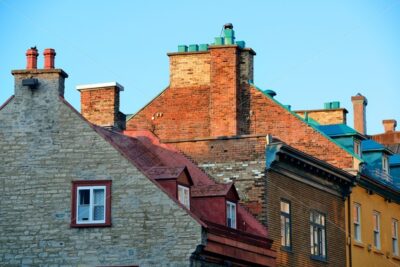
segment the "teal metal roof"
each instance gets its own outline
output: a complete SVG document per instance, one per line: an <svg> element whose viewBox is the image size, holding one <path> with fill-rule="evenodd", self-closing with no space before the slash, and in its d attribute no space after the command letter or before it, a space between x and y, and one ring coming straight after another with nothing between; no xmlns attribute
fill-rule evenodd
<svg viewBox="0 0 400 267"><path fill-rule="evenodd" d="M400 154L396 154L391 156L389 158L389 165L400 165Z"/></svg>
<svg viewBox="0 0 400 267"><path fill-rule="evenodd" d="M319 130L323 132L327 135L331 137L345 136L354 135L360 135L359 133L352 128L348 126L345 124L335 124L331 125L318 125L316 126Z"/></svg>
<svg viewBox="0 0 400 267"><path fill-rule="evenodd" d="M380 151L387 150L385 146L371 139L367 140L365 140L361 142L361 148L363 152L368 151Z"/></svg>

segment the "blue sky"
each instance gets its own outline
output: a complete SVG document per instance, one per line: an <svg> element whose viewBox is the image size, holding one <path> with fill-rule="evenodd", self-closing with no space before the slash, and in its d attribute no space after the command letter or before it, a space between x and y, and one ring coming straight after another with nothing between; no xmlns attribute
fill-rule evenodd
<svg viewBox="0 0 400 267"><path fill-rule="evenodd" d="M368 98L367 115L368 134L383 132L381 121L385 119L397 119L400 125L400 0L374 1L214 1L102 1L96 0L44 1L0 0L0 103L13 94L13 79L10 70L25 68L25 51L36 44L40 52L49 47L56 49L56 66L65 70L71 76L67 79L65 98L79 110L79 93L75 90L76 85L83 84L116 81L125 86L125 90L121 95L121 110L125 113L133 113L149 101L169 84L168 58L165 53L176 51L179 44L211 43L221 32L222 25L227 22L233 23L237 39L246 41L246 45L257 52L255 59L255 84L259 87L276 91L278 100L284 104L291 104L293 109L313 109L322 108L325 101L340 101L342 106L349 110L348 125L353 126L351 96L360 92ZM42 54L38 62L41 68L43 60Z"/></svg>

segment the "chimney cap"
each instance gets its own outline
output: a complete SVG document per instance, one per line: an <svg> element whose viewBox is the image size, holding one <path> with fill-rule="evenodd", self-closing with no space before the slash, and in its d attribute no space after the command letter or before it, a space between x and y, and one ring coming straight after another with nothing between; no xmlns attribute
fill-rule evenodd
<svg viewBox="0 0 400 267"><path fill-rule="evenodd" d="M365 106L366 104L367 106L368 102L367 98L360 93L357 93L357 95L351 97L351 101L354 102L352 101L357 101L361 100L364 101Z"/></svg>
<svg viewBox="0 0 400 267"><path fill-rule="evenodd" d="M105 83L97 83L93 84L77 85L76 88L78 91L85 90L93 90L98 88L113 87L117 87L120 91L124 91L124 87L118 83L116 82L109 82Z"/></svg>
<svg viewBox="0 0 400 267"><path fill-rule="evenodd" d="M233 24L231 23L228 23L224 24L224 29L233 29Z"/></svg>

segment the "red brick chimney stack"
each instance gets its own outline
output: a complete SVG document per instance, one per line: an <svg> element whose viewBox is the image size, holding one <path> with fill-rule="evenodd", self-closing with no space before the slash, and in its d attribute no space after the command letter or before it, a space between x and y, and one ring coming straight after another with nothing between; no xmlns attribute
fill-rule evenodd
<svg viewBox="0 0 400 267"><path fill-rule="evenodd" d="M35 47L30 47L32 48L28 49L26 53L27 63L26 69L37 69L37 58L39 54L37 48Z"/></svg>
<svg viewBox="0 0 400 267"><path fill-rule="evenodd" d="M390 120L384 120L382 121L384 128L385 133L390 132L394 132L396 130L397 122L397 121L393 119L388 119Z"/></svg>
<svg viewBox="0 0 400 267"><path fill-rule="evenodd" d="M366 134L367 133L366 128L366 107L368 103L367 98L362 95L359 92L356 96L352 96L351 98L353 105L354 125L354 129L358 131L358 132L362 134Z"/></svg>
<svg viewBox="0 0 400 267"><path fill-rule="evenodd" d="M50 48L46 48L43 53L44 57L44 69L54 69L55 67L54 62L55 64L55 57L56 53L54 49Z"/></svg>

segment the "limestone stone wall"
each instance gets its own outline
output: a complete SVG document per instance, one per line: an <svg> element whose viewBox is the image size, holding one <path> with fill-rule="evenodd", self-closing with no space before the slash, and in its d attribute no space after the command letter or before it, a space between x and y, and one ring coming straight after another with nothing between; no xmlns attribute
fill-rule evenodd
<svg viewBox="0 0 400 267"><path fill-rule="evenodd" d="M34 74L39 80L40 86L34 91L21 85L21 80L25 74L16 77L16 89L18 93L0 112L0 266L36 265L91 266L133 265L144 266L189 266L191 254L202 241L200 224L139 171L112 146L100 136L76 113L53 93L61 83L57 74L46 74L45 79L40 79L40 74ZM101 228L71 228L71 182L76 180L112 180L112 226Z"/></svg>

